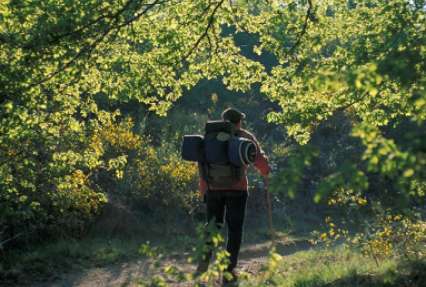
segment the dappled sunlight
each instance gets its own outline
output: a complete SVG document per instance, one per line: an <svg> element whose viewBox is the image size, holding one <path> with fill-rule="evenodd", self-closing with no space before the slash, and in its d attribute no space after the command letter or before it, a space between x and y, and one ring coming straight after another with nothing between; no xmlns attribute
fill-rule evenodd
<svg viewBox="0 0 426 287"><path fill-rule="evenodd" d="M426 252L426 0L311 0L275 1L212 0L32 1L0 0L0 286L139 286L143 287L236 285L243 287L281 286L316 287L341 286L424 287Z"/></svg>

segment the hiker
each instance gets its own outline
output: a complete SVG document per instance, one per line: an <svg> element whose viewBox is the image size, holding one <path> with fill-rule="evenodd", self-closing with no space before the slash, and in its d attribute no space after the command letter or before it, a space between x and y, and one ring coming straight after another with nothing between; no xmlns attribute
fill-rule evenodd
<svg viewBox="0 0 426 287"><path fill-rule="evenodd" d="M240 247L242 239L244 218L248 193L247 165L241 166L241 175L239 179L231 184L223 184L217 185L207 182L202 175L202 166L200 164L200 172L199 189L206 204L207 212L207 222L215 222L217 228L220 228L224 223L224 218L228 227L227 242L227 250L230 255L230 262L225 271L232 275L230 280L224 276L224 284L237 281L237 275L234 270L237 264ZM245 114L233 108L229 108L224 110L221 116L223 121L227 121L231 122L234 128L235 136L242 137L250 140L256 145L253 164L263 177L267 177L270 171L267 158L257 142L255 136L242 128L242 123L245 118ZM199 263L197 270L197 274L201 274L207 270L212 252L211 248L206 248L208 250ZM212 246L207 241L207 247Z"/></svg>

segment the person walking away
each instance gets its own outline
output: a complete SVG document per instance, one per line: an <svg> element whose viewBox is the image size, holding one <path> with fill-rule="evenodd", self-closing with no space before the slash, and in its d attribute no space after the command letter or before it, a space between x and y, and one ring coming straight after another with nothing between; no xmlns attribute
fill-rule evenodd
<svg viewBox="0 0 426 287"><path fill-rule="evenodd" d="M237 275L234 269L237 265L240 248L243 232L243 227L248 193L247 164L242 167L242 175L239 180L227 186L215 186L210 184L201 176L202 172L202 168L200 165L200 173L199 188L201 195L205 200L207 212L207 223L214 222L217 228L223 226L225 218L228 229L226 250L230 253L229 264L225 271L232 275L229 280L225 275L223 280L225 284L237 281ZM245 118L245 114L233 108L229 108L224 110L221 116L224 121L228 121L233 124L236 136L246 138L252 141L256 146L256 153L254 162L254 166L263 177L267 177L270 172L270 168L268 163L268 159L263 151L254 135L242 128L242 123ZM207 242L206 254L203 254L203 258L199 263L197 269L197 275L206 272L212 255L211 243Z"/></svg>

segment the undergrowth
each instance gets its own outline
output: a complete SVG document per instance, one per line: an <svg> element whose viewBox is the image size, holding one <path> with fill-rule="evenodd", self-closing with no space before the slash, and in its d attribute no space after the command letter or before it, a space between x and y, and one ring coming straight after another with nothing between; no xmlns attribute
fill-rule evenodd
<svg viewBox="0 0 426 287"><path fill-rule="evenodd" d="M258 286L303 287L350 286L369 287L373 286L382 287L390 287L405 286L420 287L425 286L426 278L426 261L401 261L394 259L389 259L381 261L378 267L372 258L366 257L356 250L352 250L339 246L339 247L305 251L301 251L291 255L281 258L279 266L269 277L262 280L251 279L251 281L240 285L253 287ZM258 276L257 279L261 278L263 276Z"/></svg>

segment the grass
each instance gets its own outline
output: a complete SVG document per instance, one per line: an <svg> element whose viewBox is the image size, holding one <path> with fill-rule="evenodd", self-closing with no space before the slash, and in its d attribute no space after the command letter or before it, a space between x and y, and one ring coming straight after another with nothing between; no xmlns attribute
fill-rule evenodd
<svg viewBox="0 0 426 287"><path fill-rule="evenodd" d="M257 283L250 283L242 284L242 286L254 286L307 287L347 287L351 286L364 287L395 287L400 286L421 287L426 286L426 262L402 262L395 259L390 259L382 261L377 266L374 260L364 256L355 250L350 250L340 246L333 248L314 249L307 251L301 251L285 257L279 268L275 271L271 277L263 281L258 278L249 280Z"/></svg>
<svg viewBox="0 0 426 287"><path fill-rule="evenodd" d="M102 266L126 260L130 260L136 256L140 241L115 238L111 239L95 238L88 238L81 240L63 240L32 247L31 249L16 251L5 258L0 265L0 271L1 277L6 278L8 282L13 282L17 283L28 279L32 280L35 278L42 280L53 276L57 273L72 270L76 270L94 266Z"/></svg>
<svg viewBox="0 0 426 287"><path fill-rule="evenodd" d="M103 267L124 262L135 261L141 258L139 251L141 244L149 241L162 252L166 252L171 256L177 256L189 252L194 245L195 238L188 235L182 234L178 236L161 236L156 232L151 232L148 237L146 234L134 234L131 236L123 236L118 234L113 236L104 236L100 234L92 235L82 239L63 239L53 242L51 241L25 248L16 248L11 252L6 253L4 257L1 257L0 266L0 286L8 286L26 284L39 281L46 281L57 278L61 274L69 272L78 272L96 267Z"/></svg>
<svg viewBox="0 0 426 287"><path fill-rule="evenodd" d="M395 287L399 286L422 287L426 286L426 263L416 262L402 263L395 259L382 260L378 267L373 259L361 255L358 251L346 249L340 246L327 248L321 247L306 250L310 231L321 224L317 218L305 218L300 216L297 223L291 221L283 216L276 216L274 223L281 239L285 238L288 242L281 247L277 246L277 251L285 256L271 277L266 280L262 280L262 275L253 277L247 282L243 282L240 286L260 287L264 286L297 287L349 287L353 286L364 287ZM25 249L19 249L7 254L7 258L1 258L0 265L0 286L7 286L23 284L35 281L48 281L63 273L87 270L94 267L101 267L135 260L139 258L138 250L141 244L150 239L153 246L158 247L169 255L181 257L184 252L190 252L196 241L196 235L187 233L170 230L166 235L162 229L155 232L147 231L143 234L136 232L138 236L103 236L99 234L79 240L70 239L51 242ZM270 238L268 229L263 216L257 216L258 222L247 221L243 247L253 244L266 244Z"/></svg>
<svg viewBox="0 0 426 287"><path fill-rule="evenodd" d="M355 252L337 248L333 250L308 251L300 252L288 258L288 262L284 263L284 267L276 277L276 281L280 282L280 286L314 286L323 285L348 276L349 274L366 273L374 271L379 273L388 268L392 267L393 262L389 261L384 262L380 268L376 267L373 261L366 258Z"/></svg>

